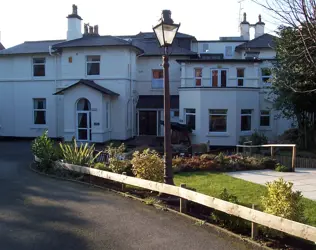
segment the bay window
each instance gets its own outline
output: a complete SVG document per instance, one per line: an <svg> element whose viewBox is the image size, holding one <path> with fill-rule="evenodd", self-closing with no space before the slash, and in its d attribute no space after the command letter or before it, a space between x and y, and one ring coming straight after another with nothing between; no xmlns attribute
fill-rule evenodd
<svg viewBox="0 0 316 250"><path fill-rule="evenodd" d="M185 117L186 123L188 126L189 127L193 130L195 130L196 122L195 109L185 109Z"/></svg>
<svg viewBox="0 0 316 250"><path fill-rule="evenodd" d="M237 86L244 86L244 82L245 70L244 68L237 68Z"/></svg>
<svg viewBox="0 0 316 250"><path fill-rule="evenodd" d="M197 68L193 69L195 70L195 86L201 86L202 82L202 68Z"/></svg>
<svg viewBox="0 0 316 250"><path fill-rule="evenodd" d="M227 109L212 109L210 110L209 111L209 132L227 132Z"/></svg>
<svg viewBox="0 0 316 250"><path fill-rule="evenodd" d="M214 87L226 87L227 83L227 69L212 69L211 72L211 86Z"/></svg>

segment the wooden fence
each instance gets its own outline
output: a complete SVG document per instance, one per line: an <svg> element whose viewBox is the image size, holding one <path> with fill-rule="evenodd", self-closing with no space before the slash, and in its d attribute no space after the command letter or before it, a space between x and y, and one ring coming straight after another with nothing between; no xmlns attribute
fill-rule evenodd
<svg viewBox="0 0 316 250"><path fill-rule="evenodd" d="M165 184L127 176L91 168L80 166L64 163L56 162L56 166L80 173L87 174L110 180L159 192L175 196L180 197L180 203L184 199L221 211L225 213L239 217L252 222L254 225L258 224L277 230L284 232L291 235L311 241L316 242L316 227L314 227L269 214L250 208L232 203L190 190L183 187L179 187Z"/></svg>

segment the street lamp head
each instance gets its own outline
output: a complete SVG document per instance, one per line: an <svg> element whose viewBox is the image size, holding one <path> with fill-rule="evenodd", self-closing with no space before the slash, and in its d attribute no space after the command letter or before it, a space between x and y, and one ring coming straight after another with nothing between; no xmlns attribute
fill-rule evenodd
<svg viewBox="0 0 316 250"><path fill-rule="evenodd" d="M180 24L174 24L174 23L171 17L171 11L169 10L163 10L162 12L162 16L157 25L153 27L153 30L161 47L167 47L171 46L173 42L178 30L180 26Z"/></svg>

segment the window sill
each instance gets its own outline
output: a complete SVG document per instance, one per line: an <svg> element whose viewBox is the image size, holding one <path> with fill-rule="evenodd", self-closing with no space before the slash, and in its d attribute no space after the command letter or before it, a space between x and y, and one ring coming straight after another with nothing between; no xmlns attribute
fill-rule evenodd
<svg viewBox="0 0 316 250"><path fill-rule="evenodd" d="M163 88L151 88L151 91L163 91Z"/></svg>
<svg viewBox="0 0 316 250"><path fill-rule="evenodd" d="M48 129L48 125L33 125L32 124L31 129Z"/></svg>
<svg viewBox="0 0 316 250"><path fill-rule="evenodd" d="M272 128L270 127L260 127L260 131L272 131Z"/></svg>
<svg viewBox="0 0 316 250"><path fill-rule="evenodd" d="M207 137L228 137L231 135L227 132L209 132L207 135Z"/></svg>
<svg viewBox="0 0 316 250"><path fill-rule="evenodd" d="M240 134L244 136L252 135L253 131L249 130L251 131L241 131Z"/></svg>

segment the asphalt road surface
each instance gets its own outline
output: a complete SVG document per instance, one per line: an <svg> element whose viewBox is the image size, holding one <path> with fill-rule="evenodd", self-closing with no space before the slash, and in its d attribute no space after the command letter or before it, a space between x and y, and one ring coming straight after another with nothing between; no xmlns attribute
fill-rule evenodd
<svg viewBox="0 0 316 250"><path fill-rule="evenodd" d="M124 250L133 249L149 249L196 250L205 249L209 250L234 249L254 249L245 243L223 234L218 234L212 229L195 225L193 221L169 212L161 211L133 200L121 196L114 193L70 182L57 180L38 175L29 170L28 165L32 159L29 142L0 142L0 250L7 250L93 250L120 249Z"/></svg>

